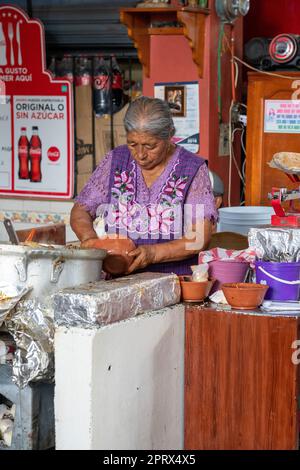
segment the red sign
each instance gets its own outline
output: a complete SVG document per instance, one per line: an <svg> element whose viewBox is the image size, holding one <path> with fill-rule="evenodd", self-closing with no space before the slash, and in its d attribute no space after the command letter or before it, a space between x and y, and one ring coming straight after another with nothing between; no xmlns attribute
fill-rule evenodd
<svg viewBox="0 0 300 470"><path fill-rule="evenodd" d="M38 20L31 20L19 7L7 6L0 6L0 164L0 195L11 196L67 199L73 196L74 151L72 86L68 80L54 79L46 69L44 30L42 23Z"/></svg>

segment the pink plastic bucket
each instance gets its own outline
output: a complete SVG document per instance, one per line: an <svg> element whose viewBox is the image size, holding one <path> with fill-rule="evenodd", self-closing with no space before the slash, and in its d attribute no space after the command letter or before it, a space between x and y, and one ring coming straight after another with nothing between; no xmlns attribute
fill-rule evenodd
<svg viewBox="0 0 300 470"><path fill-rule="evenodd" d="M223 283L236 283L243 282L249 268L249 263L247 262L236 260L225 261L223 260L219 260L217 261L211 261L209 264L209 277L217 280L216 281L211 292L212 293L220 289Z"/></svg>

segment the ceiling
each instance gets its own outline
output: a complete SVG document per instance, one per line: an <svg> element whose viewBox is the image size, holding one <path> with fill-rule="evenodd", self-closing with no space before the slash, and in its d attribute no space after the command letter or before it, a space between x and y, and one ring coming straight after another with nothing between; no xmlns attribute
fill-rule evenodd
<svg viewBox="0 0 300 470"><path fill-rule="evenodd" d="M90 51L94 50L115 53L119 56L130 57L136 57L137 54L132 42L128 37L126 27L119 23L119 7L131 7L136 5L138 1L122 0L9 0L7 3L19 6L29 13L35 18L39 18L43 23L45 27L46 41L47 49L51 51Z"/></svg>

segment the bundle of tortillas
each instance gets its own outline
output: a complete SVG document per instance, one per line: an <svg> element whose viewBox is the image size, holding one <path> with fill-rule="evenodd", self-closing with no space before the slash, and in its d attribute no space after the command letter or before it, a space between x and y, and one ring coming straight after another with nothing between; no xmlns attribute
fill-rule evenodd
<svg viewBox="0 0 300 470"><path fill-rule="evenodd" d="M270 167L275 168L276 168L289 174L300 174L300 153L288 152L280 152L275 154L274 153L273 159L268 163Z"/></svg>

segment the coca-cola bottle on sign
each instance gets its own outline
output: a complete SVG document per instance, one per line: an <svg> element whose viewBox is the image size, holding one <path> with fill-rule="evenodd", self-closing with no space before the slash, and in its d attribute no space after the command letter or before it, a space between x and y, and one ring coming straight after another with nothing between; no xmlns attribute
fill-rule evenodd
<svg viewBox="0 0 300 470"><path fill-rule="evenodd" d="M111 60L112 70L112 78L113 76L112 85L112 93L113 111L114 113L118 111L122 108L123 100L123 80L121 71L116 59L115 56L112 56L112 62Z"/></svg>
<svg viewBox="0 0 300 470"><path fill-rule="evenodd" d="M42 178L41 167L42 152L42 148L41 141L38 135L38 127L34 126L32 129L32 136L30 140L29 154L30 160L30 178L31 182L40 182Z"/></svg>
<svg viewBox="0 0 300 470"><path fill-rule="evenodd" d="M109 73L103 57L101 56L96 56L94 64L93 90L93 98L95 115L99 117L106 114L109 114L110 108L109 90L110 86Z"/></svg>
<svg viewBox="0 0 300 470"><path fill-rule="evenodd" d="M29 142L26 133L26 127L22 127L21 130L21 135L18 142L18 153L19 165L19 169L18 176L19 174L19 179L29 179Z"/></svg>

